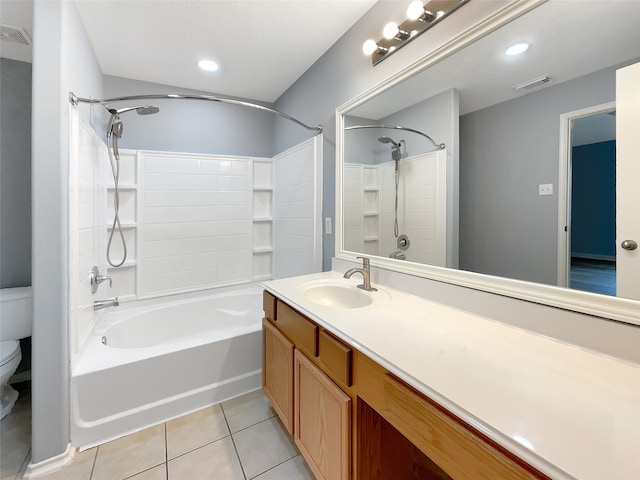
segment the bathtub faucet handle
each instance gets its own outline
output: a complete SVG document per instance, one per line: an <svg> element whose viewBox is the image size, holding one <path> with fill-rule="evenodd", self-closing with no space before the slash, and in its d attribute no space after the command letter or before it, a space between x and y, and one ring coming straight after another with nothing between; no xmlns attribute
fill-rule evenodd
<svg viewBox="0 0 640 480"><path fill-rule="evenodd" d="M110 276L100 274L98 266L93 266L90 276L90 281L92 294L95 294L97 292L99 284L107 280L109 281L109 287L112 288L112 280Z"/></svg>

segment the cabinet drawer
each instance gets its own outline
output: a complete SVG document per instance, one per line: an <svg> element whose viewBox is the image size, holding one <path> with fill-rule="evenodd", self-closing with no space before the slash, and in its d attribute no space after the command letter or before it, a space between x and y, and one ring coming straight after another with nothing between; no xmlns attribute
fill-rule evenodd
<svg viewBox="0 0 640 480"><path fill-rule="evenodd" d="M308 355L315 357L318 355L318 326L283 302L277 301L277 316L275 324L294 344Z"/></svg>
<svg viewBox="0 0 640 480"><path fill-rule="evenodd" d="M275 322L277 311L276 312L277 301L276 297L265 290L263 293L263 309L265 313L265 318Z"/></svg>
<svg viewBox="0 0 640 480"><path fill-rule="evenodd" d="M323 329L321 329L319 335L319 356L322 363L333 377L333 379L344 384L345 386L350 387L352 384L352 349L348 346Z"/></svg>

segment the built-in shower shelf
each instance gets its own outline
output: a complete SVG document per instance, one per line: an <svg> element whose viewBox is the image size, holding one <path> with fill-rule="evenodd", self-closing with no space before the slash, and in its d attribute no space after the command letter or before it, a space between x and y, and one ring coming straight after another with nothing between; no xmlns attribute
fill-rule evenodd
<svg viewBox="0 0 640 480"><path fill-rule="evenodd" d="M114 267L110 266L107 267L107 270L112 270L129 268L136 267L137 265L137 261L135 260L128 260L124 262L124 264L118 267Z"/></svg>
<svg viewBox="0 0 640 480"><path fill-rule="evenodd" d="M269 253L273 252L273 248L271 247L254 247L253 249L253 253L256 254Z"/></svg>
<svg viewBox="0 0 640 480"><path fill-rule="evenodd" d="M254 186L253 189L253 191L273 191L273 187L271 186Z"/></svg>
<svg viewBox="0 0 640 480"><path fill-rule="evenodd" d="M254 217L253 220L254 223L260 223L271 222L273 221L273 217Z"/></svg>
<svg viewBox="0 0 640 480"><path fill-rule="evenodd" d="M368 211L363 213L364 216L378 216L379 214L379 212L377 211Z"/></svg>
<svg viewBox="0 0 640 480"><path fill-rule="evenodd" d="M366 192L378 192L379 190L379 188L377 187L364 187L363 191L364 190Z"/></svg>
<svg viewBox="0 0 640 480"><path fill-rule="evenodd" d="M375 242L379 240L379 237L375 236L365 236L364 238L363 236L363 241L366 242Z"/></svg>
<svg viewBox="0 0 640 480"><path fill-rule="evenodd" d="M118 189L121 191L137 191L138 187L134 184L119 184ZM108 185L107 187L108 191L113 191L115 190L115 186L113 185Z"/></svg>
<svg viewBox="0 0 640 480"><path fill-rule="evenodd" d="M137 228L137 224L135 223L121 223L122 230L123 229L135 229ZM107 225L107 229L110 231L112 229L113 225L112 223L108 223Z"/></svg>

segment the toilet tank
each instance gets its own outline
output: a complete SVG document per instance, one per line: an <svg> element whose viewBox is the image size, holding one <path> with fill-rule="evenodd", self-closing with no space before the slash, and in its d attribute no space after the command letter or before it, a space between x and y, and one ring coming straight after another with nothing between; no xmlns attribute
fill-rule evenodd
<svg viewBox="0 0 640 480"><path fill-rule="evenodd" d="M32 332L32 288L30 287L24 287L0 289L0 341L13 340L21 339L30 336Z"/></svg>

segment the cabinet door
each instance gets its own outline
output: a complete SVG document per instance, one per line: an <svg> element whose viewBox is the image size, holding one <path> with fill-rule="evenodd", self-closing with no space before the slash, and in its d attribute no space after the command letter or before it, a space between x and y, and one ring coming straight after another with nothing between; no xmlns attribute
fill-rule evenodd
<svg viewBox="0 0 640 480"><path fill-rule="evenodd" d="M263 318L264 336L262 386L263 390L288 432L293 435L294 428L293 419L293 371L294 345L285 337L267 320Z"/></svg>
<svg viewBox="0 0 640 480"><path fill-rule="evenodd" d="M295 390L295 442L314 474L318 480L348 480L350 475L350 438L351 416L351 399L300 351L295 350L295 373L294 378Z"/></svg>

